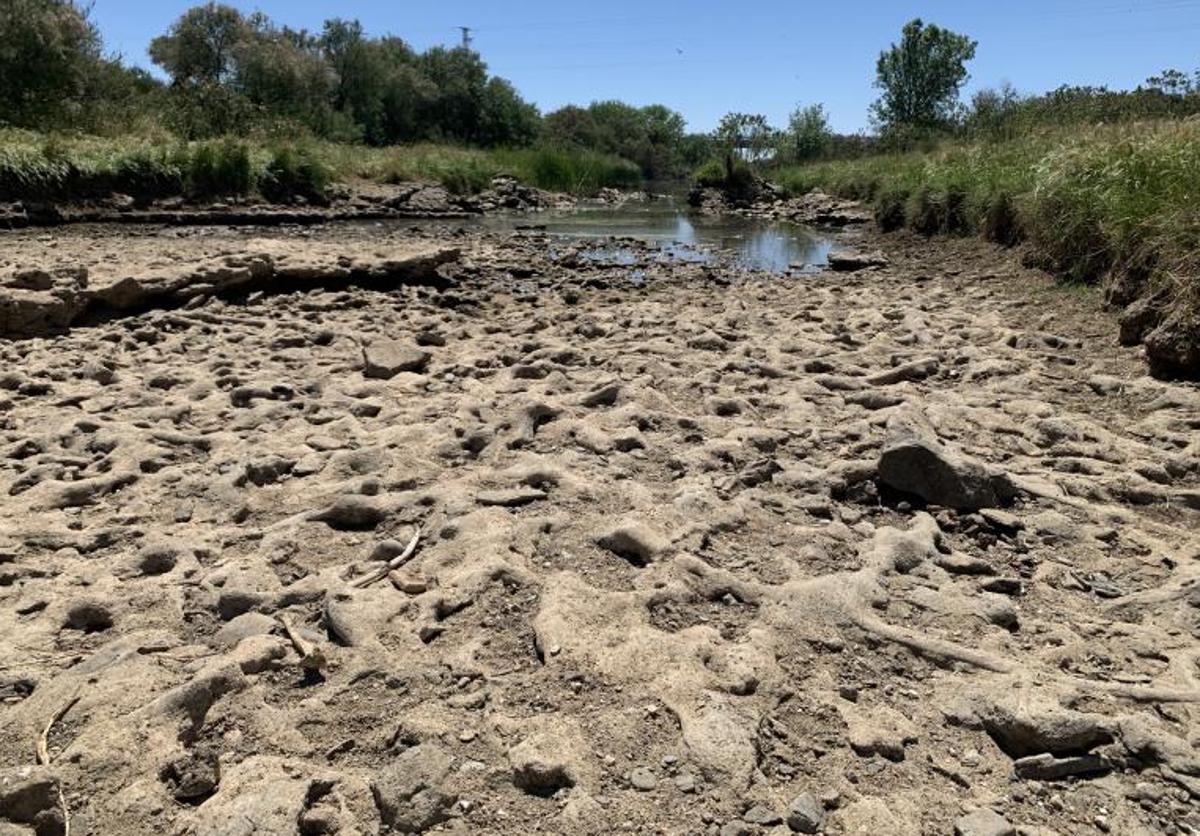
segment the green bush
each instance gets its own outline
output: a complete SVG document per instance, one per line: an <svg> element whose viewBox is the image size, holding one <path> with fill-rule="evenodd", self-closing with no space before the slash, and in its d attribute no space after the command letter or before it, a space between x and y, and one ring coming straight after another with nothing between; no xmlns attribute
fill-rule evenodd
<svg viewBox="0 0 1200 836"><path fill-rule="evenodd" d="M779 169L772 176L792 195L817 189L848 198L872 201L879 226L886 231L906 226L926 234L976 233L1005 246L1027 241L1034 261L1068 280L1092 283L1110 277L1167 287L1175 299L1200 299L1200 121L1190 120L1135 123L1093 127L1084 133L1072 128L1031 132L1007 142L947 143L931 151L888 154Z"/></svg>
<svg viewBox="0 0 1200 836"><path fill-rule="evenodd" d="M330 179L330 170L310 149L283 146L273 150L259 184L259 190L266 199L278 202L287 202L298 197L312 202L321 203L326 200L326 192Z"/></svg>
<svg viewBox="0 0 1200 836"><path fill-rule="evenodd" d="M533 149L516 149L505 152L498 152L495 156L502 172L539 188L582 195L594 194L602 188L635 188L641 185L641 169L632 162L608 155L574 149L542 147Z"/></svg>
<svg viewBox="0 0 1200 836"><path fill-rule="evenodd" d="M192 153L185 179L185 187L188 194L193 197L241 196L251 192L255 184L249 151L244 144L229 139L218 142L201 143Z"/></svg>
<svg viewBox="0 0 1200 836"><path fill-rule="evenodd" d="M906 206L909 196L904 189L891 188L880 192L875 198L874 207L874 212L877 224L882 231L889 232L903 228L907 222Z"/></svg>
<svg viewBox="0 0 1200 836"><path fill-rule="evenodd" d="M986 197L982 221L982 234L989 240L1007 246L1012 246L1020 242L1024 236L1016 203L1012 196L1007 191L999 191Z"/></svg>
<svg viewBox="0 0 1200 836"><path fill-rule="evenodd" d="M731 167L723 160L713 159L703 165L694 175L696 182L703 187L718 188L732 196L750 196L754 191L758 178L753 169L746 161L734 160Z"/></svg>

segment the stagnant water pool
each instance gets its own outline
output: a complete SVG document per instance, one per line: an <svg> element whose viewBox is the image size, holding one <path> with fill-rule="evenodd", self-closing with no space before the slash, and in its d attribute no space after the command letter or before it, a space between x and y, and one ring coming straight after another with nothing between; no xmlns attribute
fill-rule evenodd
<svg viewBox="0 0 1200 836"><path fill-rule="evenodd" d="M731 215L714 216L689 213L686 204L675 198L664 197L645 201L632 201L618 205L583 202L573 209L549 211L533 215L491 215L479 220L485 228L543 232L555 240L582 245L585 257L612 263L633 263L639 256L633 251L622 248L620 239L632 239L657 246L662 256L671 260L701 262L711 259L716 252L724 253L745 268L783 274L813 272L826 266L828 253L834 246L832 237L817 230L790 223L746 218Z"/></svg>

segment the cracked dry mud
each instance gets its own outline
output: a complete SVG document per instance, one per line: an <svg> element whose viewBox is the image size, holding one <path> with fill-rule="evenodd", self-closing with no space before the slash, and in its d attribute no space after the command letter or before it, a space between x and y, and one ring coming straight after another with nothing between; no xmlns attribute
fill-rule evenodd
<svg viewBox="0 0 1200 836"><path fill-rule="evenodd" d="M409 832L498 833L1095 833L1196 833L1200 792L1200 390L1150 380L1091 299L1058 290L1007 253L973 242L931 243L901 236L856 242L884 253L865 271L791 279L746 275L725 264L669 265L645 256L646 284L628 284L629 267L594 264L533 235L334 226L300 233L88 228L6 235L2 283L37 295L86 266L93 289L118 274L137 292L123 307L73 296L70 332L0 343L0 833L71 833L290 834Z"/></svg>

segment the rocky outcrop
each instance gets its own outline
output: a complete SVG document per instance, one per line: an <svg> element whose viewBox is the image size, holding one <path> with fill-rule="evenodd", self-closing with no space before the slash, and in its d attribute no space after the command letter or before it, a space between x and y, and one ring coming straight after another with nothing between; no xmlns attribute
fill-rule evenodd
<svg viewBox="0 0 1200 836"><path fill-rule="evenodd" d="M329 189L329 199L315 203L304 201L273 203L257 199L198 202L176 196L142 204L123 194L104 198L61 202L21 201L0 204L0 229L17 229L85 223L100 223L268 227L290 225L313 225L336 221L359 221L397 219L458 219L496 210L529 212L571 205L574 199L567 195L551 193L521 184L509 176L498 176L481 194L454 194L440 184L421 182L336 184Z"/></svg>
<svg viewBox="0 0 1200 836"><path fill-rule="evenodd" d="M241 252L223 256L158 260L145 263L104 264L87 267L19 267L0 277L0 337L18 338L60 333L95 309L120 312L179 307L198 297L215 296L232 292L283 291L347 285L380 286L402 283L441 283L437 268L458 259L458 249L442 246L392 247L346 255L334 247L282 245L277 241L259 239L248 241Z"/></svg>

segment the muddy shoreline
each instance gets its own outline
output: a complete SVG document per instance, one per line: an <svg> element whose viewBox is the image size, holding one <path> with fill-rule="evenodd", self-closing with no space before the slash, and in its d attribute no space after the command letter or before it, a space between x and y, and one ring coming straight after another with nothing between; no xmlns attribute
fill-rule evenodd
<svg viewBox="0 0 1200 836"><path fill-rule="evenodd" d="M1116 324L1093 295L1064 290L1009 251L967 239L938 241L853 226L841 239L860 256L843 271L789 278L746 271L720 258L706 264L665 263L646 247L635 266L580 259L538 231L464 230L450 221L413 230L363 224L264 229L110 226L7 232L0 274L70 305L72 276L85 266L92 299L67 331L0 341L0 725L0 816L15 832L70 833L714 833L1138 833L1197 827L1200 660L1200 390L1145 377L1137 349L1115 345Z"/></svg>

